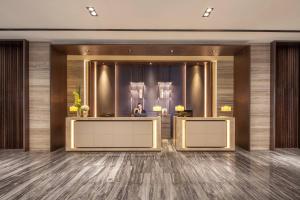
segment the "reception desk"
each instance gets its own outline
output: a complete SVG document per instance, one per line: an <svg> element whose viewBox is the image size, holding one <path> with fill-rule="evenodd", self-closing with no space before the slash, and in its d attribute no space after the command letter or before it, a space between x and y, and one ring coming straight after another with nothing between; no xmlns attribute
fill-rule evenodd
<svg viewBox="0 0 300 200"><path fill-rule="evenodd" d="M234 118L230 117L205 117L207 118L199 117L174 117L174 126L175 146L178 151L235 151L235 122Z"/></svg>
<svg viewBox="0 0 300 200"><path fill-rule="evenodd" d="M90 117L87 118L69 117L66 120L66 151L161 151L161 121L160 117L96 117L98 118Z"/></svg>

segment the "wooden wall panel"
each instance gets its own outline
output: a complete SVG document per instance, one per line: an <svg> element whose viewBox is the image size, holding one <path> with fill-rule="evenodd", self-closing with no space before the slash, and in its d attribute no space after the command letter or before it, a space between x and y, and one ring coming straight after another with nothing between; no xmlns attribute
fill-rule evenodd
<svg viewBox="0 0 300 200"><path fill-rule="evenodd" d="M245 149L250 150L250 47L246 47L236 54L234 60L234 115L236 122L236 145L237 145Z"/></svg>
<svg viewBox="0 0 300 200"><path fill-rule="evenodd" d="M74 101L72 92L78 89L79 86L81 89L81 95L83 99L83 76L84 62L79 60L68 60L67 63L67 107L72 106ZM76 116L76 113L70 113L68 108L68 116Z"/></svg>
<svg viewBox="0 0 300 200"><path fill-rule="evenodd" d="M198 65L187 65L186 84L186 109L191 110L193 110L193 116L202 117L204 117L204 64Z"/></svg>
<svg viewBox="0 0 300 200"><path fill-rule="evenodd" d="M300 50L300 42L278 42L275 46L274 51L276 51L271 54L275 57L275 63L273 60L272 67L272 83L273 93L272 97L273 105L272 109L273 129L272 135L276 137L272 146L276 148L294 148L299 147L299 108L300 110L299 101L299 87Z"/></svg>
<svg viewBox="0 0 300 200"><path fill-rule="evenodd" d="M218 116L233 116L234 106L234 60L230 60L226 61L218 61L217 66L217 112ZM231 112L222 112L220 107L224 105L229 105L233 108Z"/></svg>
<svg viewBox="0 0 300 200"><path fill-rule="evenodd" d="M270 69L270 44L256 44L251 46L251 88L250 93L251 97L250 110L250 126L251 146L251 150L265 150L270 149L270 76L271 78Z"/></svg>
<svg viewBox="0 0 300 200"><path fill-rule="evenodd" d="M12 149L19 148L17 149L23 148L28 151L28 42L23 40L5 41L0 40L0 45L0 148Z"/></svg>
<svg viewBox="0 0 300 200"><path fill-rule="evenodd" d="M97 113L98 115L105 114L115 114L115 65L113 64L107 64L103 65L98 63L97 68Z"/></svg>
<svg viewBox="0 0 300 200"><path fill-rule="evenodd" d="M29 94L30 104L29 108L30 114L30 150L43 150L50 151L50 44L48 43L34 42L30 42L29 47Z"/></svg>
<svg viewBox="0 0 300 200"><path fill-rule="evenodd" d="M51 49L50 58L51 63L50 76L50 126L51 130L50 135L50 150L52 151L65 146L65 119L67 116L67 56L63 53L56 50L52 47Z"/></svg>

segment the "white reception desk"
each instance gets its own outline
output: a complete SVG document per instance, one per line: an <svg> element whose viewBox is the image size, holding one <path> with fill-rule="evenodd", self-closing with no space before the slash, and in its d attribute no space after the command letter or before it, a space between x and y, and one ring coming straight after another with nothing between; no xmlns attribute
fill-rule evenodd
<svg viewBox="0 0 300 200"><path fill-rule="evenodd" d="M235 151L235 122L234 118L230 117L174 117L174 127L175 145L177 150L182 151Z"/></svg>
<svg viewBox="0 0 300 200"><path fill-rule="evenodd" d="M66 120L66 151L161 151L161 117L87 117L89 118L68 117Z"/></svg>

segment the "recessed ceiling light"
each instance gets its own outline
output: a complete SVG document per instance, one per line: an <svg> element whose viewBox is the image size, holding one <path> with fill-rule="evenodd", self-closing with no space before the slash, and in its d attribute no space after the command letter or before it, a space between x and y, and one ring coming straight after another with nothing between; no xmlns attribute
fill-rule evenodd
<svg viewBox="0 0 300 200"><path fill-rule="evenodd" d="M97 16L97 13L94 7L91 7L89 6L85 8L89 11L89 12L91 16Z"/></svg>
<svg viewBox="0 0 300 200"><path fill-rule="evenodd" d="M203 17L208 17L210 14L206 12L206 13L203 14Z"/></svg>
<svg viewBox="0 0 300 200"><path fill-rule="evenodd" d="M203 17L209 17L214 8L207 8L203 15Z"/></svg>
<svg viewBox="0 0 300 200"><path fill-rule="evenodd" d="M212 12L213 10L213 8L207 8L206 11L208 13Z"/></svg>
<svg viewBox="0 0 300 200"><path fill-rule="evenodd" d="M89 11L95 11L94 7L88 7L90 6L86 7Z"/></svg>
<svg viewBox="0 0 300 200"><path fill-rule="evenodd" d="M93 16L97 16L97 13L94 11L93 11L89 13Z"/></svg>

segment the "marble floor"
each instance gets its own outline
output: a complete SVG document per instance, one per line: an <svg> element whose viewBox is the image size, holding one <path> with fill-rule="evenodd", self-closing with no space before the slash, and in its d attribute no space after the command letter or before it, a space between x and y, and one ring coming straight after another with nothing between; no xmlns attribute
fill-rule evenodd
<svg viewBox="0 0 300 200"><path fill-rule="evenodd" d="M164 141L164 148L162 152L158 153L68 153L61 150L52 153L24 152L17 150L0 150L0 199L40 199L47 199L51 200L60 199L81 199L85 200L100 199L126 199L130 200L165 199L192 200L197 199L233 199L244 200L255 199L259 200L270 199L300 199L300 149L284 149L273 151L261 151L249 152L239 149L235 152L193 152L181 153L174 150L173 146Z"/></svg>

